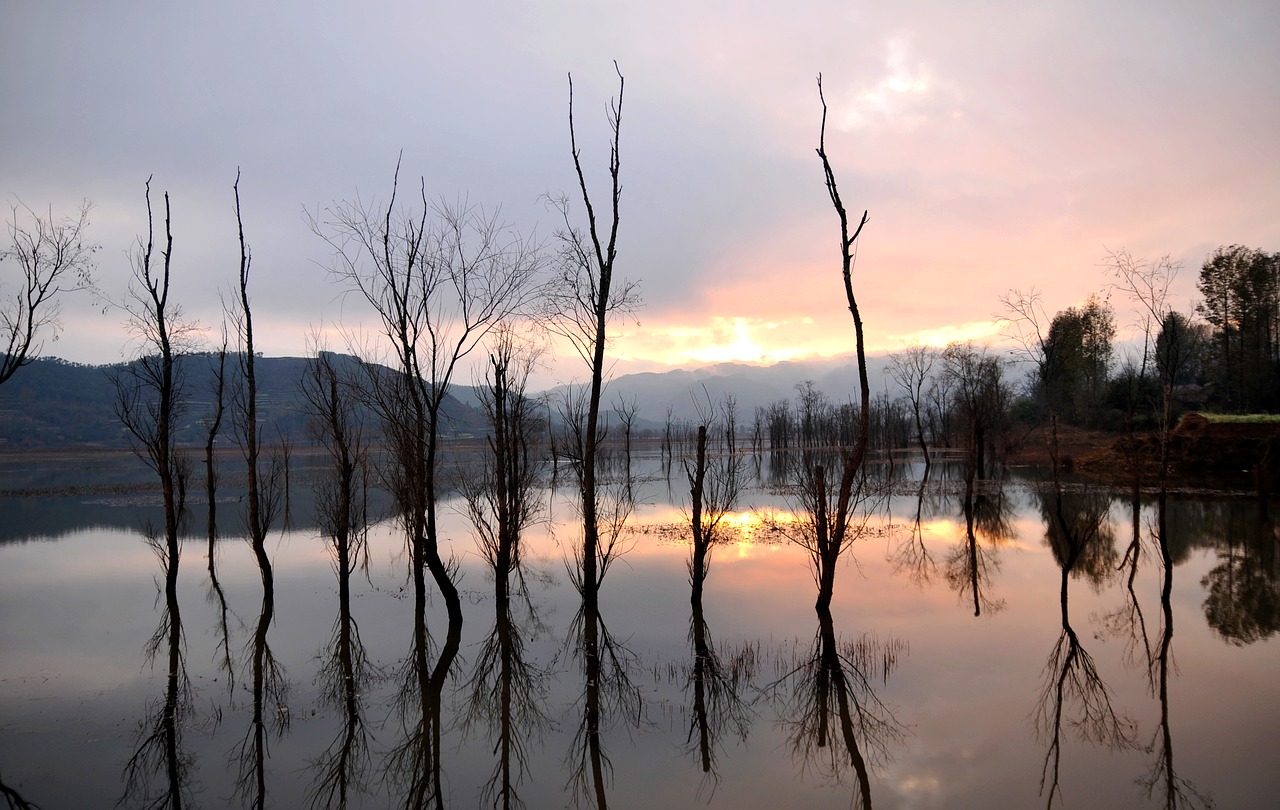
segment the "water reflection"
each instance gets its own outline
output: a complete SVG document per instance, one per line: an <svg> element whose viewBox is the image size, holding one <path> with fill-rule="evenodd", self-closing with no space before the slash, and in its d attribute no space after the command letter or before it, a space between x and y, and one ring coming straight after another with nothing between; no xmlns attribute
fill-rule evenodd
<svg viewBox="0 0 1280 810"><path fill-rule="evenodd" d="M1274 517L1264 504L1251 503L1227 509L1225 505L1213 510L1212 524L1221 539L1215 544L1219 562L1204 577L1201 584L1205 589L1204 612L1210 626L1224 640L1239 647L1270 639L1280 628L1280 531Z"/></svg>
<svg viewBox="0 0 1280 810"><path fill-rule="evenodd" d="M722 738L728 733L745 743L754 717L750 707L741 694L755 672L753 650L749 647L741 650L726 663L717 650L706 620L701 598L693 600L689 636L691 651L691 662L685 692L690 700L690 723L685 747L694 758L712 790L719 778L717 763Z"/></svg>
<svg viewBox="0 0 1280 810"><path fill-rule="evenodd" d="M584 591L535 581L536 611L516 569L485 555L461 554L472 632L442 681L433 681L446 633L429 579L415 608L400 531L372 532L372 566L356 542L343 555L327 522L328 557L314 534L299 532L272 550L274 587L269 598L248 544L216 542L210 565L188 568L170 603L167 564L125 534L9 546L0 566L5 728L0 744L7 786L48 806L83 806L48 783L50 748L67 746L96 795L127 793L124 807L230 801L233 779L244 777L237 804L316 807L477 805L510 806L616 805L781 806L780 792L807 806L1044 806L1207 806L1210 790L1222 806L1255 806L1269 780L1262 751L1275 704L1257 672L1274 658L1275 522L1245 498L1214 505L1181 494L1168 498L1161 521L1156 497L1064 485L1060 502L1052 488L1012 481L977 483L967 510L956 478L935 464L927 487L898 481L904 535L938 563L929 590L892 573L881 542L863 542L830 607L813 621L804 556L773 533L737 525L753 512L731 513L723 524L733 541L718 550L701 599L694 600L688 521L676 518L684 503L642 508L637 518L672 530L642 534L593 614ZM980 623L968 619L974 592L964 589L961 609L940 573L954 549L971 556L974 543L1004 564L993 581L978 578L982 596L1007 598L1011 608ZM893 672L892 693L885 682L886 643L839 633L853 622L911 635L912 654L930 664ZM72 647L62 626L26 645L16 630L53 604L88 627ZM73 590L111 607L113 635L137 639L110 659ZM788 675L770 691L780 723L757 722L756 669L779 647L788 653L764 681ZM80 750L132 711L140 731L98 758L102 779ZM319 674L294 680L292 733L279 737L289 714L268 682L272 663ZM874 716L893 697L917 736L877 743ZM561 553L554 537L531 531L530 561ZM155 677L138 679L136 653L151 638ZM93 661L96 676L71 683L65 661ZM234 695L221 685L228 645L234 653ZM1244 671L1251 693L1215 688ZM626 735L640 719L643 707L666 719ZM126 596L107 600L87 583L102 580ZM1015 528L1026 551L1014 553L998 538ZM448 537L465 538L468 527L451 511ZM372 661L393 661L399 678L380 678ZM567 634L574 662L567 671L556 653ZM137 590L154 577L160 597L153 601ZM797 779L782 745L813 778ZM29 718L37 711L59 720L58 731ZM751 488L744 501L783 503ZM399 748L405 769L395 772L389 752ZM406 687L402 712L385 710ZM965 777L991 795L966 794ZM216 523L232 522L220 500ZM62 591L57 604L35 590Z"/></svg>
<svg viewBox="0 0 1280 810"><path fill-rule="evenodd" d="M1128 501L1130 520L1130 538L1117 569L1124 582L1123 603L1118 607L1103 614L1100 618L1104 631L1110 636L1121 639L1124 644L1124 662L1129 666L1140 666L1147 670L1153 655L1148 634L1145 615L1136 587L1137 579L1141 563L1145 559L1143 537L1141 496L1139 487L1135 484L1131 489Z"/></svg>
<svg viewBox="0 0 1280 810"><path fill-rule="evenodd" d="M1172 729L1170 723L1170 705L1169 686L1172 664L1172 648L1174 621L1172 604L1173 568L1169 544L1167 494L1161 491L1157 501L1156 538L1161 556L1163 575L1161 586L1161 608L1162 628L1156 654L1150 661L1151 679L1160 703L1160 720L1152 743L1149 748L1153 755L1153 763L1147 775L1140 780L1149 799L1159 791L1162 795L1162 806L1169 810L1176 808L1213 807L1213 802L1198 791L1192 783L1177 775L1174 762Z"/></svg>
<svg viewBox="0 0 1280 810"><path fill-rule="evenodd" d="M545 461L535 446L540 430L533 401L524 395L532 358L515 343L512 334L503 332L496 342L480 400L490 423L487 444L477 474L463 477L460 487L477 544L493 581L494 620L472 668L462 719L463 732L482 732L492 743L491 750L498 756L491 776L481 788L482 799L498 808L523 807L518 791L529 770L530 745L540 741L551 725L546 706L547 686L553 673L530 659L525 652L529 635L544 632L525 578L523 533L543 517L543 506L537 494ZM627 473L630 469L630 430L628 422ZM517 610L527 622L517 620Z"/></svg>
<svg viewBox="0 0 1280 810"><path fill-rule="evenodd" d="M386 761L386 775L401 796L397 803L405 808L444 807L441 773L440 740L443 708L442 697L448 669L440 666L447 654L450 666L457 653L462 621L449 625L446 646L433 668L426 621L426 587L422 569L414 566L414 626L409 654L403 663L399 677L400 686L394 702L395 714L400 724L401 739L390 751Z"/></svg>
<svg viewBox="0 0 1280 810"><path fill-rule="evenodd" d="M567 785L574 797L600 810L608 807L607 788L612 776L612 763L603 741L603 734L620 719L638 725L641 719L642 694L631 678L637 662L635 654L611 635L600 613L597 599L585 599L571 624L570 631L575 657L580 662L583 685L580 701L581 717L572 736L567 761L570 772Z"/></svg>
<svg viewBox="0 0 1280 810"><path fill-rule="evenodd" d="M10 810L39 810L39 806L26 800L21 793L5 784L0 778L0 796L5 800L7 805Z"/></svg>
<svg viewBox="0 0 1280 810"><path fill-rule="evenodd" d="M146 645L146 659L153 664L163 651L166 675L164 696L149 705L139 727L139 741L125 768L123 802L127 801L151 808L180 808L190 802L193 758L184 745L183 734L192 715L192 692L186 665L182 621L177 594L178 558L171 546L152 533L148 537L148 542L159 560L164 578L164 596L159 625Z"/></svg>
<svg viewBox="0 0 1280 810"><path fill-rule="evenodd" d="M471 672L463 719L464 731L482 733L492 742L490 748L497 756L491 776L481 788L482 800L495 807L508 808L523 806L518 790L529 773L531 747L541 742L551 725L547 709L547 688L552 672L529 657L525 651L529 633L514 617L509 602L495 600L494 624L481 646Z"/></svg>
<svg viewBox="0 0 1280 810"><path fill-rule="evenodd" d="M998 546L1017 536L1012 524L1012 504L1000 479L983 481L979 487L975 487L974 475L968 475L962 505L965 535L948 553L943 567L949 586L963 598L971 598L975 618L985 609L989 614L1003 609L1004 601L990 596L991 583L999 569Z"/></svg>
<svg viewBox="0 0 1280 810"><path fill-rule="evenodd" d="M917 487L915 503L914 518L908 535L897 542L889 556L896 572L905 573L918 585L923 586L931 581L937 570L937 565L925 537L924 524L926 496L929 487L932 465L926 464Z"/></svg>
<svg viewBox="0 0 1280 810"><path fill-rule="evenodd" d="M309 363L302 387L311 412L309 422L310 433L325 447L328 464L313 484L318 509L317 516L338 582L338 614L317 675L321 705L340 713L339 734L311 764L315 779L307 792L311 807L342 808L369 791L374 774L370 752L370 733L366 725L364 696L368 683L381 673L369 660L351 605L351 578L360 570L369 575L366 484L368 475L367 454L359 412L330 355L323 354Z"/></svg>
<svg viewBox="0 0 1280 810"><path fill-rule="evenodd" d="M892 747L902 742L907 731L876 693L877 684L884 686L907 647L897 639L882 641L870 635L853 642L839 642L830 610L818 607L819 628L807 655L772 688L786 690L781 709L782 724L787 727L790 749L804 771L813 770L826 779L841 782L850 767L857 782L854 804L867 810L872 807L870 767L887 762Z"/></svg>
<svg viewBox="0 0 1280 810"><path fill-rule="evenodd" d="M290 714L287 702L289 686L286 674L270 647L268 635L275 613L274 577L269 560L264 554L258 557L263 588L263 594L259 612L246 653L248 674L247 678L251 696L251 712L249 728L233 752L233 765L236 771L235 793L244 803L258 810L267 805L266 765L271 738L278 738L289 729Z"/></svg>
<svg viewBox="0 0 1280 810"><path fill-rule="evenodd" d="M1104 680L1092 655L1085 649L1071 619L1069 604L1070 580L1084 573L1097 585L1112 573L1106 563L1114 558L1114 530L1108 520L1110 497L1088 489L1068 491L1055 480L1052 489L1040 492L1041 508L1046 520L1046 538L1060 567L1059 593L1061 632L1045 663L1041 690L1033 715L1034 728L1046 747L1040 782L1041 792L1050 808L1061 791L1061 764L1064 729L1072 729L1082 740L1113 750L1133 748L1136 725L1113 706L1113 692Z"/></svg>

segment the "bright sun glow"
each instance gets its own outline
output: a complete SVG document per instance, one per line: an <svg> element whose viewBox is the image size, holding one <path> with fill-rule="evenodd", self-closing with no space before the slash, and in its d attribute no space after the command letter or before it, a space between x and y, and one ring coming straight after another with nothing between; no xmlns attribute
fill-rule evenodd
<svg viewBox="0 0 1280 810"><path fill-rule="evenodd" d="M771 349L759 344L751 332L758 327L743 318L735 318L728 322L727 335L724 328L709 330L710 334L705 336L712 341L704 348L689 351L687 356L702 363L736 362L760 363L790 359L800 353L794 349ZM771 325L765 323L764 328L769 329Z"/></svg>
<svg viewBox="0 0 1280 810"><path fill-rule="evenodd" d="M922 345L937 348L943 348L953 342L975 341L983 343L999 336L1000 328L996 321L975 321L966 323L927 329L911 333L888 336L884 349L895 350L904 345Z"/></svg>

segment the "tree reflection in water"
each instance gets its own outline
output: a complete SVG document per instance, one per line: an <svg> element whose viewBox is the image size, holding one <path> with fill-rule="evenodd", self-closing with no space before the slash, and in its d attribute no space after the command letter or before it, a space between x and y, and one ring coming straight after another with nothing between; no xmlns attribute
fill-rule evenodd
<svg viewBox="0 0 1280 810"><path fill-rule="evenodd" d="M751 679L755 669L749 647L726 664L720 657L705 618L702 603L699 599L693 603L689 636L691 645L692 662L685 693L691 693L690 726L685 745L711 783L712 791L718 778L716 763L721 738L728 732L745 742L753 716L749 704L742 699L741 689Z"/></svg>
<svg viewBox="0 0 1280 810"><path fill-rule="evenodd" d="M427 596L424 569L414 565L412 573L414 592L414 626L410 650L399 675L400 687L394 701L394 711L401 724L402 739L389 753L386 763L386 776L398 792L402 793L401 806L409 808L445 806L441 776L441 756L440 743L443 705L442 698L452 665L460 649L462 622L461 614L451 609L445 640L434 663L426 621Z"/></svg>
<svg viewBox="0 0 1280 810"><path fill-rule="evenodd" d="M1146 619L1135 586L1143 554L1142 509L1139 483L1135 481L1130 492L1129 502L1131 526L1131 537L1117 570L1122 573L1125 583L1124 603L1117 608L1102 615L1101 622L1106 633L1111 636L1122 639L1124 643L1124 660L1127 666L1141 666L1148 669L1153 654L1146 626Z"/></svg>
<svg viewBox="0 0 1280 810"><path fill-rule="evenodd" d="M5 801L7 807L11 810L39 810L39 806L26 800L18 791L8 786L0 778L0 795Z"/></svg>
<svg viewBox="0 0 1280 810"><path fill-rule="evenodd" d="M1084 572L1097 584L1108 574L1107 562L1115 558L1114 533L1108 521L1109 496L1088 489L1067 491L1056 477L1050 491L1041 493L1041 507L1046 519L1047 540L1060 567L1059 599L1062 630L1046 662L1041 690L1033 715L1034 728L1047 747L1041 777L1041 793L1050 808L1060 792L1060 772L1064 725L1075 730L1083 740L1115 750L1133 748L1136 725L1113 707L1111 692L1071 623L1069 607L1069 581Z"/></svg>
<svg viewBox="0 0 1280 810"><path fill-rule="evenodd" d="M691 620L689 638L692 648L692 663L685 692L692 692L691 720L686 745L696 756L702 772L713 788L718 776L715 763L720 737L730 729L742 740L746 740L751 718L749 709L739 695L739 688L747 674L743 666L745 659L738 656L727 669L717 653L704 615L703 594L713 549L725 542L722 520L737 502L743 476L744 464L741 456L728 447L709 462L707 450L709 428L704 424L698 427L694 459L685 462L691 497L689 517L692 543L687 566L691 589ZM709 406L702 415L704 423L709 421ZM731 405L724 410L731 413Z"/></svg>
<svg viewBox="0 0 1280 810"><path fill-rule="evenodd" d="M839 642L830 610L818 606L819 627L807 657L768 690L787 689L781 708L781 721L789 730L789 744L794 758L807 770L811 769L832 781L842 781L847 768L852 767L858 785L856 805L867 810L872 807L870 768L887 761L892 747L903 740L908 730L897 721L891 709L876 695L876 684L884 685L907 649L906 643L897 639L882 641L866 634L856 642Z"/></svg>
<svg viewBox="0 0 1280 810"><path fill-rule="evenodd" d="M917 487L915 515L909 535L897 543L889 554L889 561L893 564L895 573L905 573L915 584L922 587L931 581L936 572L937 564L925 540L924 533L924 521L926 494L933 465L926 463Z"/></svg>
<svg viewBox="0 0 1280 810"><path fill-rule="evenodd" d="M226 382L227 337L224 332L222 346L210 357L213 380L210 391L214 410L204 418L205 436L204 459L207 511L207 569L209 574L210 588L206 599L217 607L219 639L217 648L218 664L226 679L228 694L234 695L236 677L229 635L229 610L225 594L217 575L216 558L216 545L218 537L217 509L219 476L214 453L217 437L225 416L226 404Z"/></svg>
<svg viewBox="0 0 1280 810"><path fill-rule="evenodd" d="M379 675L378 669L370 663L351 609L351 575L362 569L368 577L367 506L364 496L367 471L367 448L351 382L341 374L332 354L319 352L309 363L301 387L308 406L310 431L327 451L327 465L315 480L317 519L332 556L332 564L338 580L339 609L332 636L317 677L322 705L341 712L342 723L336 739L311 763L316 777L308 792L311 807L346 807L354 795L368 792L372 775L368 732L365 725L363 698L367 682Z"/></svg>
<svg viewBox="0 0 1280 810"><path fill-rule="evenodd" d="M139 743L126 765L124 774L125 788L120 803L131 802L147 808L180 808L190 802L192 757L184 748L183 731L192 714L192 694L186 666L183 632L177 592L178 567L177 542L166 542L149 529L146 541L159 559L164 576L164 599L159 626L145 647L147 660L153 664L163 649L166 656L166 684L164 696L150 705L144 718L139 725Z"/></svg>
<svg viewBox="0 0 1280 810"><path fill-rule="evenodd" d="M1280 534L1274 517L1264 502L1252 509L1234 508L1215 516L1212 525L1225 535L1225 548L1219 542L1218 563L1200 581L1206 592L1204 612L1210 627L1225 641L1238 646L1244 646L1268 639L1280 629Z"/></svg>
<svg viewBox="0 0 1280 810"><path fill-rule="evenodd" d="M478 474L464 478L460 485L481 554L491 571L494 585L494 624L479 651L472 673L462 723L464 732L481 731L492 741L497 760L492 777L480 788L483 799L495 807L508 808L524 806L517 791L528 771L529 744L540 740L551 724L546 712L547 685L551 672L525 657L526 629L517 621L512 602L518 602L535 633L542 630L524 577L522 532L543 516L537 488L544 463L533 449L539 428L533 401L525 396L525 389L536 355L518 345L514 333L499 329L494 339L488 375L480 394L489 423L488 449Z"/></svg>
<svg viewBox="0 0 1280 810"><path fill-rule="evenodd" d="M217 528L215 499L211 494L208 515L207 569L209 576L209 589L207 593L207 601L215 606L217 613L217 635L216 652L218 668L226 679L228 695L234 695L236 680L236 670L231 648L229 619L231 614L223 588L217 574L216 555ZM208 492L214 493L212 486Z"/></svg>
<svg viewBox="0 0 1280 810"><path fill-rule="evenodd" d="M267 803L266 778L266 760L269 755L270 736L280 737L288 728L290 720L287 704L288 683L284 670L275 657L268 643L268 632L274 617L274 581L269 561L264 555L259 560L263 586L263 595L259 615L247 650L248 664L248 679L252 700L251 725L233 753L237 769L236 792L243 802L255 808L264 808Z"/></svg>
<svg viewBox="0 0 1280 810"><path fill-rule="evenodd" d="M1004 490L1002 480L985 480L976 485L972 474L966 476L966 484L962 507L966 530L964 538L951 549L946 557L944 571L949 585L962 598L971 597L975 617L981 615L984 609L990 614L1004 608L1004 600L994 599L989 595L989 587L1000 566L996 550L1000 543L1016 537L1016 531L1012 524L1012 506ZM979 533L986 540L985 544L979 540Z"/></svg>
<svg viewBox="0 0 1280 810"><path fill-rule="evenodd" d="M1167 493L1161 491L1157 501L1156 537L1162 560L1163 574L1161 591L1162 627L1156 654L1150 661L1150 678L1160 703L1160 720L1154 740L1149 748L1154 754L1153 764L1146 776L1140 780L1150 800L1158 789L1163 793L1162 806L1169 810L1176 808L1213 807L1213 801L1198 791L1192 783L1177 775L1174 764L1172 733L1170 724L1169 681L1172 667L1173 613L1172 605L1173 561L1170 552L1167 513Z"/></svg>

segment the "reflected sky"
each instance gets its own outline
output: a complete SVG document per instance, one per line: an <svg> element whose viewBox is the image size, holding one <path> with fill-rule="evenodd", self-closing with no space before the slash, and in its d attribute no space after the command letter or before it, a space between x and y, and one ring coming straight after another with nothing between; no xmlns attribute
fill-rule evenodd
<svg viewBox="0 0 1280 810"><path fill-rule="evenodd" d="M1014 481L1006 484L1012 536L997 542L1001 565L990 584L1005 609L978 617L941 574L923 582L897 572L890 559L899 531L910 532L917 512L913 486L895 495L842 565L831 610L840 639L897 639L903 646L891 678L876 691L907 732L869 772L876 808L970 808L1043 806L1038 790L1043 756L1031 725L1048 649L1061 629L1060 568L1049 544L1035 493ZM785 720L760 694L807 655L813 641L815 588L805 553L762 532L759 509L784 506L764 488L752 488L729 520L740 538L715 551L704 594L705 620L722 661L749 648L756 671L745 691L753 706L747 737L725 736L717 753L714 792L687 749L691 621L683 504L666 501L666 481L647 483L628 553L605 581L599 600L611 634L635 654L633 681L643 693L641 714L602 731L614 767L608 795L614 807L849 807L855 784L805 772L788 754ZM136 530L95 528L65 532L50 540L0 544L0 777L29 800L48 807L87 806L121 794L121 770L150 702L164 691L164 671L143 656L164 604L157 560ZM1257 602L1256 588L1277 592L1273 531L1249 501L1174 501L1170 506L1176 664L1167 688L1179 773L1224 807L1266 806L1280 785L1266 752L1280 723L1279 649L1273 631L1251 629L1250 643L1232 643L1210 624L1204 607L1220 570L1253 572L1246 603ZM299 528L267 539L276 574L272 651L289 675L291 727L271 744L267 794L276 806L301 806L306 800L309 766L341 732L345 714L324 697L321 677L340 607L330 551L314 529ZM548 728L533 752L520 794L529 807L562 806L581 678L563 645L579 603L563 564L577 534L569 501L556 497L552 523L526 532L531 596L547 631L529 635L525 656L550 673L546 690ZM229 696L217 657L219 606L211 599L203 540L184 542L178 589L194 707L183 739L193 761L194 806L221 806L231 793L226 753L249 725L251 701L243 682ZM457 563L466 618L457 676L445 690L444 765L450 806L475 806L494 765L489 741L459 728L468 672L494 627L492 578L459 511L445 508L442 533ZM371 529L369 573L352 575L350 607L369 661L380 671L395 672L411 652L413 598L403 538L392 520ZM1138 725L1140 741L1156 731L1161 708L1150 692L1147 670L1126 662L1124 642L1105 633L1100 620L1128 599L1119 570L1099 581L1071 580L1071 618L1118 704ZM1064 737L1060 807L1144 807L1137 781L1149 768L1150 757L1139 751L1108 752ZM245 650L260 609L263 586L246 540L226 535L218 544L217 573L228 603L231 646ZM939 560L966 535L961 503L938 491L925 511L923 538ZM396 690L395 679L371 677L362 696L377 762L394 733L382 727ZM1158 555L1146 548L1133 587L1151 624L1159 620L1162 576ZM1107 510L1121 555L1131 523L1123 494ZM362 807L398 803L389 786L375 778ZM428 623L442 628L444 603L434 591L427 596ZM234 505L218 515L221 530L236 524ZM139 519L134 508L122 505L120 523ZM1142 531L1151 523L1151 507L1143 506Z"/></svg>

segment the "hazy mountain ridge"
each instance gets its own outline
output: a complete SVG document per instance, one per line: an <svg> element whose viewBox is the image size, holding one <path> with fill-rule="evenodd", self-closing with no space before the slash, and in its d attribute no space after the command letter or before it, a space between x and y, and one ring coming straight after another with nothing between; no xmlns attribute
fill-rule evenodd
<svg viewBox="0 0 1280 810"><path fill-rule="evenodd" d="M732 363L721 363L693 369L678 369L666 372L647 372L623 375L608 381L603 402L611 411L621 402L636 402L638 418L651 428L665 423L669 410L673 420L698 421L700 406L705 412L708 400L714 405L722 403L728 395L735 398L739 424L747 424L753 417L756 409L783 400L794 400L798 384L809 381L835 402L844 402L856 397L858 384L854 357L850 355L830 359L811 361L785 361L766 366ZM868 373L873 394L884 389L888 355L868 357ZM560 386L547 392L553 399L567 387ZM891 389L889 394L896 397L899 393Z"/></svg>
<svg viewBox="0 0 1280 810"><path fill-rule="evenodd" d="M739 425L750 423L756 408L795 398L797 384L809 380L834 401L846 401L855 395L857 385L854 359L850 356L818 361L786 361L766 366L724 362L697 368L621 375L607 382L603 401L606 411L614 411L620 402L634 403L637 409L636 430L659 429L669 416L678 421L697 421L709 402L717 406L731 395L736 401ZM128 447L128 438L116 415L116 392L110 376L126 368L124 363L100 366L72 363L56 358L39 358L0 387L0 448L29 449L88 447ZM259 358L257 362L260 416L270 435L279 432L298 444L308 443L304 401L299 387L308 359L295 357ZM213 411L214 356L194 353L181 359L188 394L179 439L184 444L204 444L205 421ZM466 435L483 431L484 419L479 390L472 386L455 386L445 405L446 433ZM887 356L868 358L873 393L882 389ZM570 386L563 385L535 394L555 410ZM229 416L220 433L223 441L231 440ZM228 378L235 375L235 357L227 356ZM354 358L340 356L343 363L355 363Z"/></svg>

